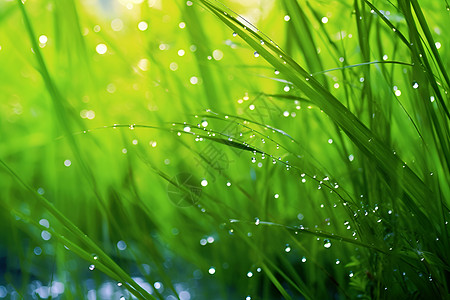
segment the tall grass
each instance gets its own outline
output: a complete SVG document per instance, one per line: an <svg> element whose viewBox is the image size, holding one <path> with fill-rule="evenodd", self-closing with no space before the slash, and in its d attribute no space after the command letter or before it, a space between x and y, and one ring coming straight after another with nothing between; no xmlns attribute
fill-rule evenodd
<svg viewBox="0 0 450 300"><path fill-rule="evenodd" d="M448 6L446 2L361 0L328 2L291 1L161 1L83 2L67 1L7 1L0 3L0 91L1 101L0 187L2 210L0 297L20 298L101 299L392 299L447 299L449 294L449 241L450 161L448 47Z"/></svg>

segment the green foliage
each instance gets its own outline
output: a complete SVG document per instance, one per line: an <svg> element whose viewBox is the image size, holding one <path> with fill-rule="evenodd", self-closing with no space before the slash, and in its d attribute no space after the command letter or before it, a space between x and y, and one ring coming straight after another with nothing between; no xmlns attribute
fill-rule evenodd
<svg viewBox="0 0 450 300"><path fill-rule="evenodd" d="M449 51L447 2L403 0L397 2L360 0L348 1L191 1L48 1L0 1L0 135L0 198L3 229L0 235L0 297L78 299L392 299L447 299L450 293L449 210L450 200Z"/></svg>

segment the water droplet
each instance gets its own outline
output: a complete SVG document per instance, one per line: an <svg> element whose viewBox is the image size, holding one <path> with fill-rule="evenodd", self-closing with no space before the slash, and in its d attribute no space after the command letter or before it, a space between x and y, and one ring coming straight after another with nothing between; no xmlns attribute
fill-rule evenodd
<svg viewBox="0 0 450 300"><path fill-rule="evenodd" d="M331 243L329 239L325 239L324 242L324 247L326 248L330 248L332 244Z"/></svg>
<svg viewBox="0 0 450 300"><path fill-rule="evenodd" d="M125 250L127 247L127 243L126 245L125 241L121 240L117 242L117 248L121 251Z"/></svg>
<svg viewBox="0 0 450 300"><path fill-rule="evenodd" d="M259 225L260 223L260 219L259 218L255 218L255 225Z"/></svg>
<svg viewBox="0 0 450 300"><path fill-rule="evenodd" d="M254 53L254 57L259 57L259 54L256 50Z"/></svg>
<svg viewBox="0 0 450 300"><path fill-rule="evenodd" d="M420 86L419 85L417 82L413 82L412 88L413 87L415 89L416 89Z"/></svg>
<svg viewBox="0 0 450 300"><path fill-rule="evenodd" d="M340 260L338 259L336 259L336 263L335 261L336 265L340 264Z"/></svg>
<svg viewBox="0 0 450 300"><path fill-rule="evenodd" d="M303 256L301 260L302 263L305 263L307 260L305 256Z"/></svg>
<svg viewBox="0 0 450 300"><path fill-rule="evenodd" d="M121 287L123 285L121 284L123 283L119 282L118 281L117 286Z"/></svg>
<svg viewBox="0 0 450 300"><path fill-rule="evenodd" d="M288 243L287 245L286 243L285 252L289 253L291 250L291 248Z"/></svg>
<svg viewBox="0 0 450 300"><path fill-rule="evenodd" d="M201 185L204 187L206 187L208 185L208 181L205 179L204 179L201 181Z"/></svg>
<svg viewBox="0 0 450 300"><path fill-rule="evenodd" d="M89 270L93 271L95 269L95 265L93 264L92 263L89 267Z"/></svg>
<svg viewBox="0 0 450 300"><path fill-rule="evenodd" d="M235 37L239 34L235 33L237 32L233 32L232 36L233 35Z"/></svg>
<svg viewBox="0 0 450 300"><path fill-rule="evenodd" d="M281 73L277 70L274 71L275 75L279 75Z"/></svg>
<svg viewBox="0 0 450 300"><path fill-rule="evenodd" d="M208 273L212 275L215 274L216 271L214 267L210 267L208 271Z"/></svg>
<svg viewBox="0 0 450 300"><path fill-rule="evenodd" d="M105 44L101 43L96 46L96 51L97 53L102 55L106 53L107 51L107 46Z"/></svg>
<svg viewBox="0 0 450 300"><path fill-rule="evenodd" d="M253 274L250 270L247 274L247 277L251 278L253 275Z"/></svg>
<svg viewBox="0 0 450 300"><path fill-rule="evenodd" d="M231 186L231 182L229 181L228 180L226 184L228 187Z"/></svg>

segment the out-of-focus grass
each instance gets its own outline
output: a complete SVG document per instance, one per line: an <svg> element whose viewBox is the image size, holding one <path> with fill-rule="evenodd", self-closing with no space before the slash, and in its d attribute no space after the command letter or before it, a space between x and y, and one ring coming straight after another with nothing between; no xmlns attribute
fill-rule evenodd
<svg viewBox="0 0 450 300"><path fill-rule="evenodd" d="M240 299L413 298L435 299L448 297L449 259L448 254L449 182L448 37L448 9L443 2L337 1L333 2L283 1L192 1L157 1L81 2L65 1L0 1L0 125L0 196L2 209L0 297L91 299L133 298L152 299Z"/></svg>

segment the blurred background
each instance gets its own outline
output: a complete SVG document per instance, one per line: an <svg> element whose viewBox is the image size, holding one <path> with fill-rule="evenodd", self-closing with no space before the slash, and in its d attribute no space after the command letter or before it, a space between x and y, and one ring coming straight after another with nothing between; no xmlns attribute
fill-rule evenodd
<svg viewBox="0 0 450 300"><path fill-rule="evenodd" d="M0 158L29 187L29 191L4 168L0 173L1 224L0 239L0 299L135 299L114 271L105 271L99 265L111 266L107 256L147 292L157 299L337 299L363 297L384 292L390 279L404 276L394 265L374 257L371 247L389 248L398 238L391 232L398 214L387 189L376 194L368 181L377 169L369 167L361 152L325 113L198 1L152 0L25 1L0 1ZM342 67L364 62L353 1L301 1L301 10L283 1L249 1L224 1L225 5L258 28L319 80L323 86L366 124L414 170L432 172L420 158L421 152L412 146L420 139L406 112L415 110L406 101L403 107L397 102L415 92L409 64L372 67L373 84L365 82L367 70L354 67L345 72ZM367 6L361 8L366 18L372 18L370 61L396 61L410 64L408 50L392 37L392 33ZM430 1L424 4L428 12L436 11L430 20L437 47L448 47L447 16L439 3ZM51 211L42 196L92 240L104 253L98 251ZM378 8L394 23L406 28L404 17L387 2L377 1ZM367 85L371 86L377 101L375 124L368 112ZM372 268L385 264L394 271L378 282ZM388 287L394 295L403 293L403 286ZM301 18L304 30L292 22L294 18Z"/></svg>

